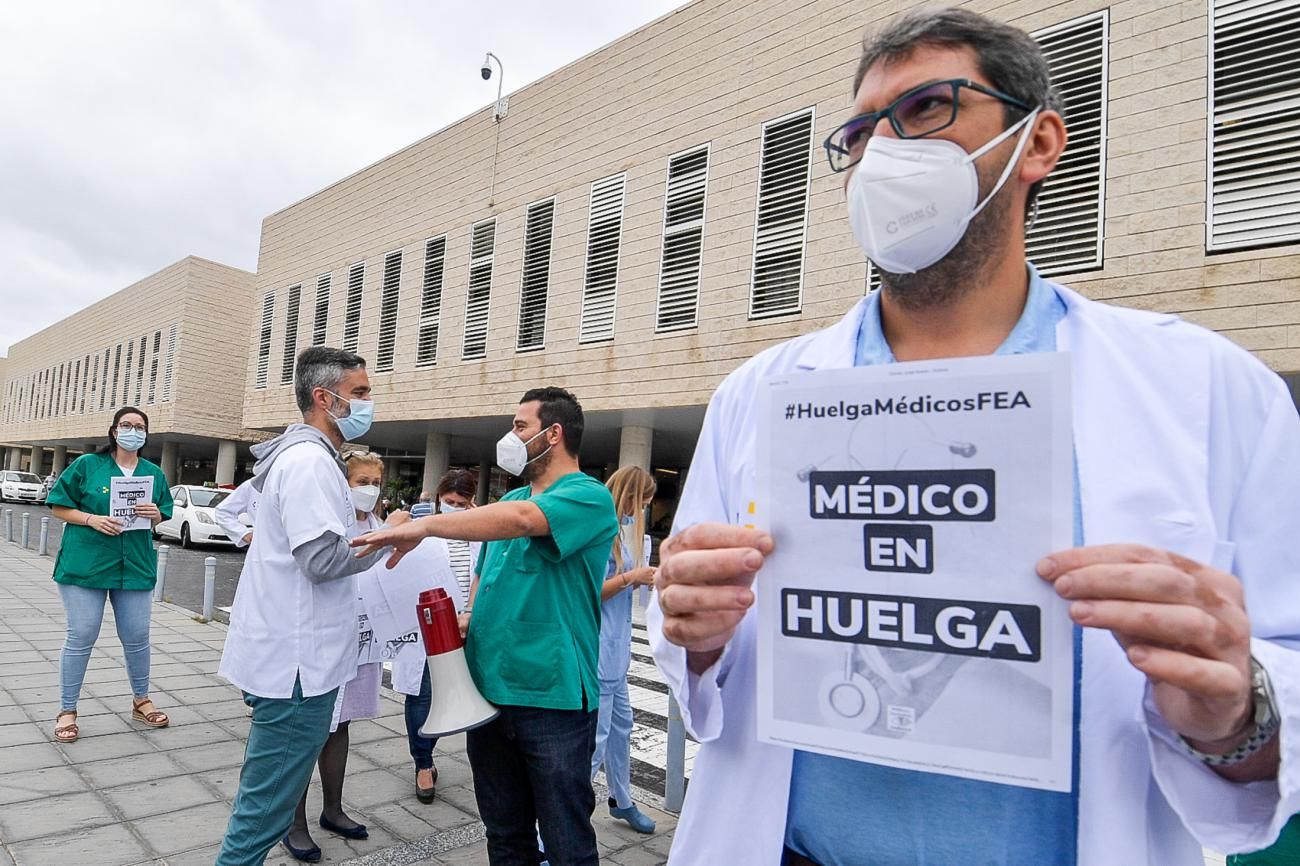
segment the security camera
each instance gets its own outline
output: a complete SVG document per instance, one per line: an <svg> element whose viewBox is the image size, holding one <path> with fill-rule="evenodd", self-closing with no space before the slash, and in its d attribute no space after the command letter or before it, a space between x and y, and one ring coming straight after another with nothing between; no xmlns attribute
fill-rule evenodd
<svg viewBox="0 0 1300 866"><path fill-rule="evenodd" d="M484 81L489 80L491 76L492 71L489 65L485 64L481 69L481 74Z"/></svg>

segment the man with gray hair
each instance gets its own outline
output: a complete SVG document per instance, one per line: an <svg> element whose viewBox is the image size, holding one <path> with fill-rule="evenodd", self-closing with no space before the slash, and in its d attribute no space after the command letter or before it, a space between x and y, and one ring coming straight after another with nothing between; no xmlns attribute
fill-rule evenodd
<svg viewBox="0 0 1300 866"><path fill-rule="evenodd" d="M1300 514L1290 501L1300 482L1300 421L1283 381L1228 340L1169 316L1109 307L1042 279L1026 258L1025 237L1039 188L1066 148L1066 130L1047 64L1033 38L1015 28L963 9L924 9L905 14L866 42L855 73L853 113L824 142L831 170L844 176L849 226L883 283L834 326L770 348L727 377L711 401L670 538L662 547L655 602L646 618L654 654L700 747L669 861L676 866L743 863L749 866L912 866L916 864L1200 866L1203 846L1222 851L1250 851L1270 845L1300 802L1300 608L1293 586L1300 569ZM1070 350L1073 451L1073 547L1041 553L1035 567L1008 563L991 581L1046 581L1068 605L1075 645L1072 785L1062 791L1019 786L1011 764L998 782L840 757L758 740L755 717L761 680L754 592L775 592L757 573L783 538L740 525L764 519L757 484L760 390L770 379L813 371L981 355L1050 352ZM949 685L915 649L848 663L826 681L876 708L892 700L919 718ZM811 699L825 724L875 734L875 716L819 692ZM1012 724L1037 732L1010 690L971 692ZM948 742L957 735L951 722L925 743ZM948 717L983 708L959 701ZM929 767L945 754L922 744Z"/></svg>
<svg viewBox="0 0 1300 866"><path fill-rule="evenodd" d="M253 536L238 585L219 673L242 690L253 717L238 791L217 866L257 866L289 830L295 809L329 731L337 690L355 675L357 628L355 581L346 579L378 562L379 555L356 559L347 543L357 521L340 455L342 444L366 434L374 411L365 361L355 353L314 346L298 355L295 373L295 397L304 422L290 425L281 436L252 448L257 461L251 483L259 495Z"/></svg>

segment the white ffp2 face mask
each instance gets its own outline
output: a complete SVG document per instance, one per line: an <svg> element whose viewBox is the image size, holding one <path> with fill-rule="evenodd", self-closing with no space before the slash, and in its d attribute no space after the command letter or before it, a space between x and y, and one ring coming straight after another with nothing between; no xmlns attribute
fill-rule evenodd
<svg viewBox="0 0 1300 866"><path fill-rule="evenodd" d="M524 442L514 431L505 434L498 442L496 446L496 462L499 467L513 476L520 476L528 465L551 451L550 446L535 458L529 459L527 453L527 445L551 428L546 427Z"/></svg>
<svg viewBox="0 0 1300 866"><path fill-rule="evenodd" d="M349 492L355 511L368 514L372 512L376 506L380 495L380 488L374 484L350 488Z"/></svg>
<svg viewBox="0 0 1300 866"><path fill-rule="evenodd" d="M914 273L941 260L960 242L970 222L1002 188L1018 161L1039 111L1035 110L971 154L955 143L941 139L898 139L873 135L848 185L847 196L850 227L866 256L882 270L893 273ZM1022 130L1017 146L992 191L978 204L979 186L974 161L1016 132Z"/></svg>

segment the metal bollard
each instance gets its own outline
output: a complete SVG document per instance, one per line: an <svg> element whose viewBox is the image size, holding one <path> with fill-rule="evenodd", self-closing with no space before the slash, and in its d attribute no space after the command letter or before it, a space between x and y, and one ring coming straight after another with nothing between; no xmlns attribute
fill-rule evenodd
<svg viewBox="0 0 1300 866"><path fill-rule="evenodd" d="M5 509L3 514L4 520L4 524L5 538L6 542L11 543L14 541L13 526L13 509Z"/></svg>
<svg viewBox="0 0 1300 866"><path fill-rule="evenodd" d="M38 554L42 556L47 556L49 549L49 533L50 517L42 517L40 531L38 547Z"/></svg>
<svg viewBox="0 0 1300 866"><path fill-rule="evenodd" d="M670 692L669 697L667 740L667 753L664 808L668 812L680 813L684 802L685 790L685 731L680 709L674 695Z"/></svg>
<svg viewBox="0 0 1300 866"><path fill-rule="evenodd" d="M215 592L216 560L215 556L207 556L204 561L204 588L202 613L205 620L211 620L214 614Z"/></svg>
<svg viewBox="0 0 1300 866"><path fill-rule="evenodd" d="M159 545L157 553L157 561L156 582L153 595L153 601L161 601L163 597L168 554L170 549L168 545Z"/></svg>
<svg viewBox="0 0 1300 866"><path fill-rule="evenodd" d="M21 546L25 549L29 547L30 539L30 513L24 512L21 516L21 532L20 530Z"/></svg>

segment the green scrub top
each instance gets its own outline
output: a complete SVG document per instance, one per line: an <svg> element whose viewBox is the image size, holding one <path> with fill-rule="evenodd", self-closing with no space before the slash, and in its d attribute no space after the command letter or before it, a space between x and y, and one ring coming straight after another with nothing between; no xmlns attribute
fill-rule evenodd
<svg viewBox="0 0 1300 866"><path fill-rule="evenodd" d="M466 645L467 663L481 694L495 704L564 710L597 709L600 691L597 676L602 587L607 560L619 528L611 495L598 480L576 471L562 477L534 497L528 484L505 495L501 501L531 500L547 518L551 534L486 543L480 555L478 589Z"/></svg>
<svg viewBox="0 0 1300 866"><path fill-rule="evenodd" d="M96 589L152 590L156 582L156 555L151 532L141 530L124 532L113 538L83 525L66 524L53 576L56 582ZM47 505L77 509L91 515L108 515L111 478L125 476L111 454L91 453L77 458L60 476L47 498ZM159 466L140 458L131 477L153 476L153 500L165 520L172 516L173 500L165 477Z"/></svg>
<svg viewBox="0 0 1300 866"><path fill-rule="evenodd" d="M1228 866L1293 866L1300 863L1300 815L1295 815L1284 827L1278 840L1270 848L1252 854L1234 855L1227 858Z"/></svg>

